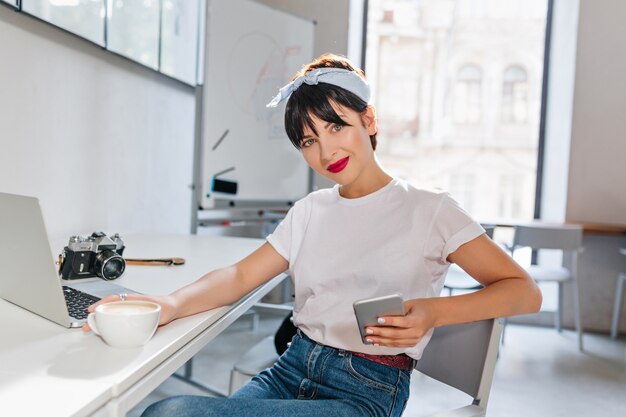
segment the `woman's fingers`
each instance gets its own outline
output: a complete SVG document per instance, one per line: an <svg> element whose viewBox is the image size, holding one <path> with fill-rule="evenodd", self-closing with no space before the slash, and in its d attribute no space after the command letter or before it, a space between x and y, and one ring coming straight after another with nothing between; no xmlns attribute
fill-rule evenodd
<svg viewBox="0 0 626 417"><path fill-rule="evenodd" d="M102 304L119 301L130 300L144 300L153 301L153 299L147 296L134 294L125 294L114 294L104 297L95 303L88 307L88 312L93 313L98 306ZM88 323L84 323L81 329L85 332L89 332L92 330Z"/></svg>
<svg viewBox="0 0 626 417"><path fill-rule="evenodd" d="M113 294L105 297L101 299L97 302L89 306L88 309L89 312L93 312L97 306L106 303L118 301L124 301L124 296L128 300L147 300L152 301L152 298L147 296L134 294L127 294Z"/></svg>
<svg viewBox="0 0 626 417"><path fill-rule="evenodd" d="M414 338L406 339L391 339L375 338L371 338L371 343L376 346L392 347L399 348L410 348L415 346L422 339L412 339ZM366 339L370 341L370 338Z"/></svg>
<svg viewBox="0 0 626 417"><path fill-rule="evenodd" d="M375 327L368 327L366 330L366 340L370 340L372 344L377 344L382 346L407 347L415 346L421 339L425 333L416 328L406 328L384 327L377 326Z"/></svg>

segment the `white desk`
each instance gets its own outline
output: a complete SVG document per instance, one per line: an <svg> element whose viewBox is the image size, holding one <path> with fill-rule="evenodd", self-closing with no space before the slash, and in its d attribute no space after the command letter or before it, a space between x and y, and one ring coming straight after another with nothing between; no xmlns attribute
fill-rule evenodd
<svg viewBox="0 0 626 417"><path fill-rule="evenodd" d="M285 275L281 274L234 305L217 309L179 320L158 329L155 335L147 345L133 349L116 349L105 345L100 338L92 334L84 334L80 329L67 329L0 299L0 416L122 416L147 395L262 297L284 279ZM168 267L141 266L128 266L125 274L115 282L143 294L166 294L195 280L209 270L234 263L261 245L264 241L257 239L185 235L123 236L126 246L125 256L136 258L184 257L187 261L185 265ZM58 253L65 242L53 245L53 253Z"/></svg>

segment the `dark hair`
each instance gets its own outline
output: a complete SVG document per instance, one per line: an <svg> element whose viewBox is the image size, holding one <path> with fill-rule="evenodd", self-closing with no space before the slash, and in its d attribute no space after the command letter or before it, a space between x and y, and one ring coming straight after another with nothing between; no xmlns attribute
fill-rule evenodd
<svg viewBox="0 0 626 417"><path fill-rule="evenodd" d="M347 123L339 116L331 105L332 102L360 113L365 111L368 104L355 94L341 87L326 83L320 83L316 85L303 84L293 92L287 103L284 120L286 132L291 142L297 149L301 148L300 143L304 135L305 126L309 128L317 135L312 116L331 123L346 125ZM324 54L309 64L305 65L294 77L294 79L314 69L327 67L340 68L355 72L365 79L363 72L355 67L344 57L332 54ZM370 136L372 148L376 150L376 133Z"/></svg>

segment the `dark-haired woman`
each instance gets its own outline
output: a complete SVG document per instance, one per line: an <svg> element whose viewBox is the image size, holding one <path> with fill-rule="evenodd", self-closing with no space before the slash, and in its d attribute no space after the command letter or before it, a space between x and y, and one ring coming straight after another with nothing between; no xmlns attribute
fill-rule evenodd
<svg viewBox="0 0 626 417"><path fill-rule="evenodd" d="M370 104L370 88L362 72L341 56L325 55L304 67L267 107L273 107L286 99L285 122L286 134L313 170L337 183L335 187L314 192L297 202L274 232L260 248L235 265L210 272L196 282L165 297L150 297L163 306L162 323L231 303L283 271L288 270L296 287L293 320L298 329L289 348L272 368L259 374L230 398L220 399L197 396L178 396L155 403L146 410L144 416L401 416L408 398L410 375L415 361L420 358L434 327L538 311L542 294L523 269L484 234L484 230L447 194L421 190L386 173L375 157L378 127L375 108ZM398 293L404 294L406 315L379 319L380 325L367 328L368 344L362 343L352 308L353 300ZM439 297L449 264L457 263L485 287L473 293L451 297Z"/></svg>

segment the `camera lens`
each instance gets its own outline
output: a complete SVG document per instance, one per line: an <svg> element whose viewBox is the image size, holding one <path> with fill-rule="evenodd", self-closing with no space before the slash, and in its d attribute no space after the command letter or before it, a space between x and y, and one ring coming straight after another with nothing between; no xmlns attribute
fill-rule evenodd
<svg viewBox="0 0 626 417"><path fill-rule="evenodd" d="M98 276L106 280L112 280L120 277L123 273L125 269L125 262L122 256L111 250L104 250L96 255L95 264L95 271Z"/></svg>

